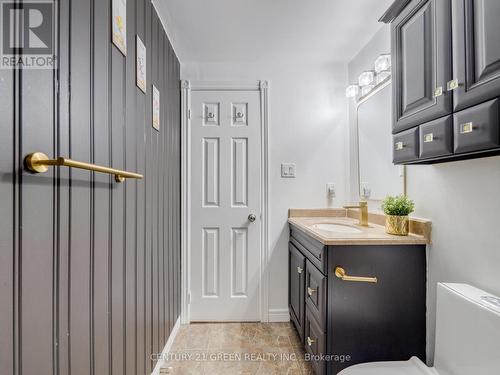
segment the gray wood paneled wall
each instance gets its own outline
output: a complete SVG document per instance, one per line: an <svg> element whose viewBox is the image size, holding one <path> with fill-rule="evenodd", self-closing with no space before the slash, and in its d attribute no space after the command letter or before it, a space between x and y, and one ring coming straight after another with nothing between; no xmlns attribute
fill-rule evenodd
<svg viewBox="0 0 500 375"><path fill-rule="evenodd" d="M127 57L123 56L110 42L111 0L55 0L59 15L58 36L59 65L57 70L0 70L0 374L30 375L63 374L150 374L154 365L149 354L161 351L180 313L180 65L150 0L127 0ZM22 166L25 155L35 151L128 170L144 174L144 180L130 180L118 185L111 176L62 167L52 168L46 174L32 175ZM143 94L135 85L136 33L147 46L147 94ZM161 131L152 129L152 83L161 91Z"/></svg>

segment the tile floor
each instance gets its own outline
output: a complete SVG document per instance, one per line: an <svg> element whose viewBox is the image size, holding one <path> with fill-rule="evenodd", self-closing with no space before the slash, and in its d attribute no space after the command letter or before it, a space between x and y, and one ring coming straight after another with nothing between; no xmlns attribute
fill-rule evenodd
<svg viewBox="0 0 500 375"><path fill-rule="evenodd" d="M170 353L167 359L167 365L163 366L161 374L226 375L314 375L309 363L304 360L304 352L298 336L291 323L211 323L209 324L196 324L181 326Z"/></svg>

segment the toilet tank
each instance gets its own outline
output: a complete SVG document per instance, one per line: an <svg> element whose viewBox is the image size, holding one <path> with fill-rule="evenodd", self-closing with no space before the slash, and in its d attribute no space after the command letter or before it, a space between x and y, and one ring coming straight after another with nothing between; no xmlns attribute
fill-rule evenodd
<svg viewBox="0 0 500 375"><path fill-rule="evenodd" d="M497 297L481 290L465 284L445 284L439 283L437 293L436 345L435 349L435 367L441 375L493 375L500 374L500 305L495 305L495 298L500 301Z"/></svg>

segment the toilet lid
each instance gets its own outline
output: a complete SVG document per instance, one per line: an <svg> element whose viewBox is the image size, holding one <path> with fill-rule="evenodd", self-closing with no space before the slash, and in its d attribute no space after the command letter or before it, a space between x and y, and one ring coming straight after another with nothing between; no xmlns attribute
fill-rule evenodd
<svg viewBox="0 0 500 375"><path fill-rule="evenodd" d="M338 375L439 375L435 369L426 367L418 358L414 357L408 361L400 362L397 361L393 362L376 362L357 365L348 368L340 372Z"/></svg>

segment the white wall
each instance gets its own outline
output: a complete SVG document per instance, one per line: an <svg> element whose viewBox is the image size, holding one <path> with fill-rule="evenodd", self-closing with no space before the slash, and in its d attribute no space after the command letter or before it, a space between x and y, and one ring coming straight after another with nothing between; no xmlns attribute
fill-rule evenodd
<svg viewBox="0 0 500 375"><path fill-rule="evenodd" d="M428 341L429 363L433 361L435 325L436 282L461 282L470 284L500 296L500 226L498 217L500 212L500 157L447 163L430 166L408 166L407 171L407 193L416 203L416 216L431 219L433 228L432 238L433 244L428 247ZM363 70L369 68L378 54L386 52L390 42L389 26L385 26L349 64L349 76L351 81ZM351 104L350 117L350 126L352 130L355 125L355 116ZM351 186L351 194L357 195L357 186ZM351 149L351 158L354 162L357 154ZM355 134L351 131L351 145Z"/></svg>
<svg viewBox="0 0 500 375"><path fill-rule="evenodd" d="M342 205L347 197L347 159L348 153L347 102L344 96L345 84L347 80L345 65L333 65L255 64L183 63L181 77L190 80L219 81L266 80L270 81L270 118L269 129L270 159L270 262L269 266L270 280L269 308L271 312L286 317L288 309L288 233L287 216L289 208L325 207L329 204ZM297 177L293 179L281 179L280 174L280 162L292 162L297 164ZM326 185L329 181L337 184L337 198L332 202L328 202L326 195Z"/></svg>

